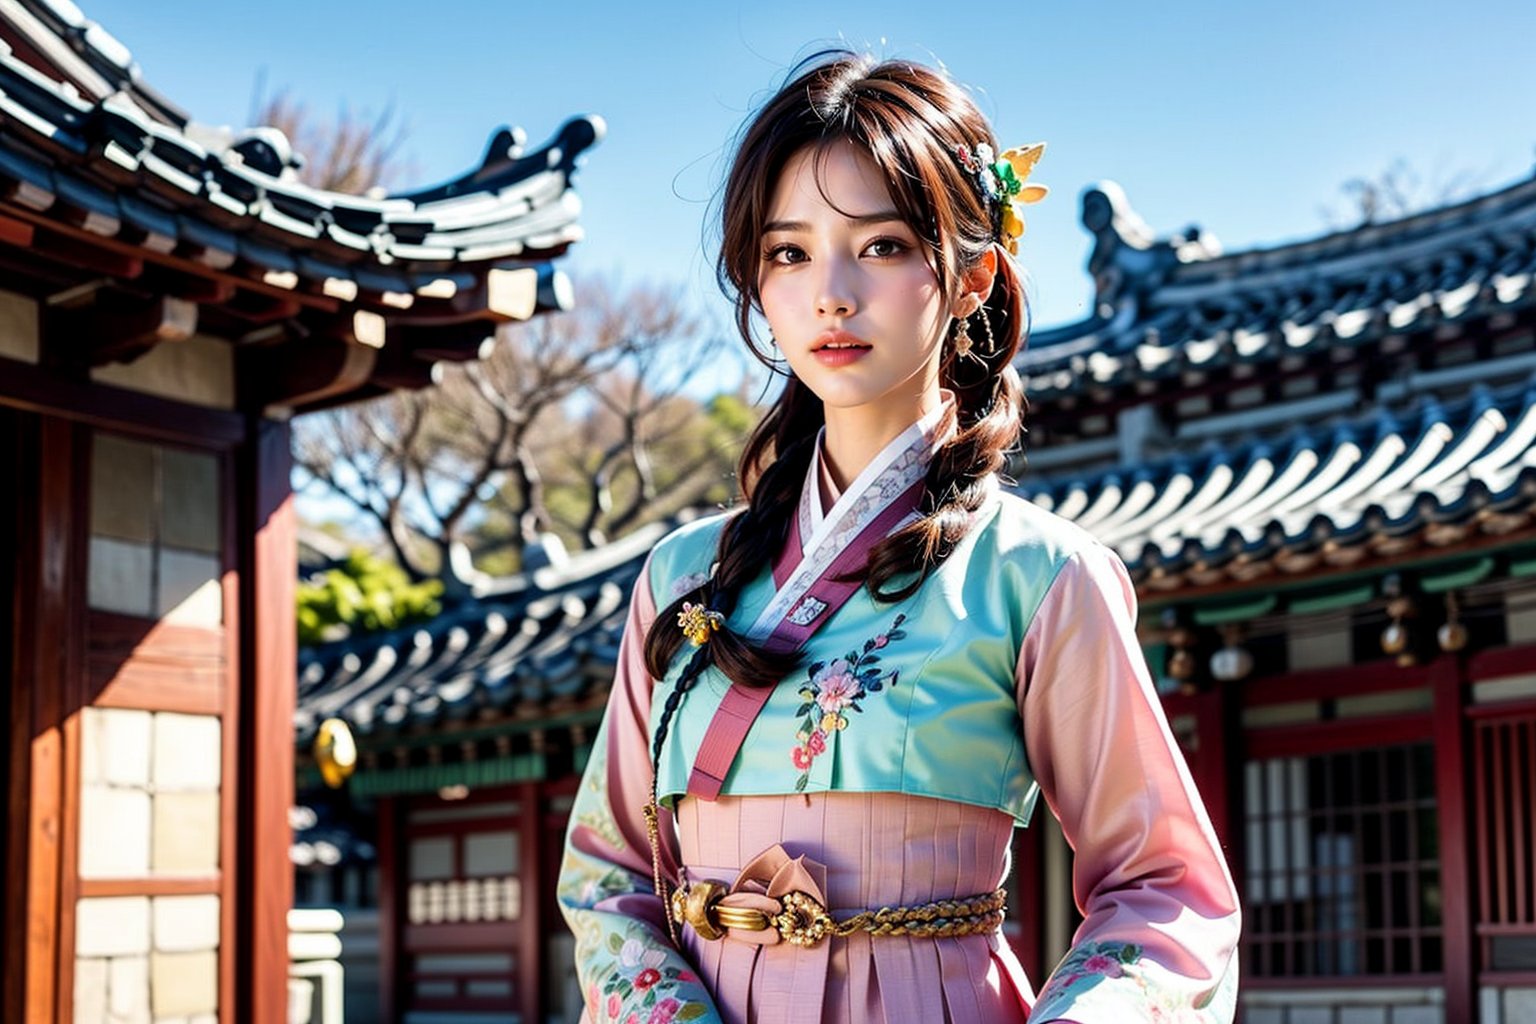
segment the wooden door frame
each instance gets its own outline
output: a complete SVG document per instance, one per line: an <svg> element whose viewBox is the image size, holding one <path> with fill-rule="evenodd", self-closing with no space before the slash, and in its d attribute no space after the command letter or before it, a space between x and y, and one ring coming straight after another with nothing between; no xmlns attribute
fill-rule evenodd
<svg viewBox="0 0 1536 1024"><path fill-rule="evenodd" d="M73 850L78 821L78 759L78 713L83 691L83 651L66 638L83 635L85 551L88 535L88 431L93 426L152 442L217 453L221 460L227 665L221 798L219 1016L222 1024L282 1024L287 1011L287 913L292 901L288 814L293 795L292 726L296 656L293 608L296 525L289 482L291 433L287 422L211 409L53 375L44 369L0 358L0 406L21 411L2 460L17 463L20 494L36 499L16 503L16 557L9 585L13 609L10 677L34 683L10 688L11 725L5 811L27 827L10 830L4 853L7 876L27 880L3 906L7 941L3 954L4 995L0 1018L33 1024L72 1020L75 869Z"/></svg>

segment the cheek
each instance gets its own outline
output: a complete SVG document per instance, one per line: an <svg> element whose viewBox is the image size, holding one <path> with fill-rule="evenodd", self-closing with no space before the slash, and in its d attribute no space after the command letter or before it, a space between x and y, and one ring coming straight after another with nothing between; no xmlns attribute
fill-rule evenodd
<svg viewBox="0 0 1536 1024"><path fill-rule="evenodd" d="M792 301L792 292L785 278L781 275L766 274L760 280L758 286L758 298L765 317L771 322L782 317Z"/></svg>

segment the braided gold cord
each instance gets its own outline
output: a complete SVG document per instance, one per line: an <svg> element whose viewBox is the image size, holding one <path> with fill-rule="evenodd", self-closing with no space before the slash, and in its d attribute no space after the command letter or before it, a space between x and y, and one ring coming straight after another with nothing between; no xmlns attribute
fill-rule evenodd
<svg viewBox="0 0 1536 1024"><path fill-rule="evenodd" d="M658 810L654 794L643 808L652 860L654 891L662 903L669 936L674 946L680 948L681 944L673 913L668 913L667 908L671 902L661 866Z"/></svg>
<svg viewBox="0 0 1536 1024"><path fill-rule="evenodd" d="M877 910L862 912L836 924L833 934L844 937L860 931L875 935L926 937L953 937L989 933L997 929L1003 921L1006 893L1000 889L993 893L960 900L942 900L914 907L883 907Z"/></svg>
<svg viewBox="0 0 1536 1024"><path fill-rule="evenodd" d="M861 912L836 922L816 899L802 892L790 892L780 898L780 912L769 916L756 911L736 913L736 908L715 906L726 891L716 883L695 883L678 891L672 901L673 919L690 923L704 939L717 937L720 927L740 927L749 930L775 929L793 946L812 947L829 937L846 937L858 932L881 935L943 938L992 933L1003 923L1006 898L1004 890L963 899L941 900L912 907L883 907L877 910ZM728 916L740 920L724 920Z"/></svg>

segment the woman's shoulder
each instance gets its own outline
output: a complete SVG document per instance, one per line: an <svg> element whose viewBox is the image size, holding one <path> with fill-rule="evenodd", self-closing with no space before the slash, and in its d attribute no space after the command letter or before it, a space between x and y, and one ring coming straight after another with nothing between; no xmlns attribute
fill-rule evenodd
<svg viewBox="0 0 1536 1024"><path fill-rule="evenodd" d="M650 557L650 582L659 606L664 606L706 579L717 550L719 537L726 523L741 510L732 509L697 517L674 528L656 544Z"/></svg>
<svg viewBox="0 0 1536 1024"><path fill-rule="evenodd" d="M1048 571L1052 575L1074 559L1100 561L1119 558L1116 553L1087 530L1015 493L1002 491L998 494L999 510L987 524L985 529L991 534L990 549L1002 562Z"/></svg>

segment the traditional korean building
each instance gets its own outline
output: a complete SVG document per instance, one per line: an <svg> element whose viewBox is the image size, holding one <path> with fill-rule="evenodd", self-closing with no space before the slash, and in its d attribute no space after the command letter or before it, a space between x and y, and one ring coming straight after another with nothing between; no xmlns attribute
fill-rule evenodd
<svg viewBox="0 0 1536 1024"><path fill-rule="evenodd" d="M568 814L608 697L631 591L652 545L676 522L653 524L595 551L496 582L421 626L301 650L297 724L301 796L351 836L367 842L371 857L342 855L343 838L326 837L339 851L332 866L303 856L304 895L316 903L339 902L355 912L377 908L378 998L352 1001L363 1011L357 1020L455 1022L576 1021L583 1003L573 970L574 942L558 911L553 892ZM347 723L359 752L357 769L341 794L327 795L310 752L321 723L332 717ZM375 972L374 964L344 958L344 966Z"/></svg>
<svg viewBox="0 0 1536 1024"><path fill-rule="evenodd" d="M1165 705L1230 857L1245 905L1242 1006L1247 1023L1512 1024L1536 1018L1536 448L1536 179L1470 201L1279 247L1226 253L1199 228L1155 238L1110 183L1084 194L1081 219L1092 236L1093 313L1081 323L1038 333L1018 362L1030 396L1028 462L1016 490L1090 530L1121 553L1137 585L1148 658L1163 682ZM1044 896L1047 923L1071 918L1060 897ZM1059 867L1068 857L1053 841L1039 858ZM1067 891L1061 873L1042 893Z"/></svg>
<svg viewBox="0 0 1536 1024"><path fill-rule="evenodd" d="M275 129L232 131L198 124L146 84L125 48L66 1L20 0L0 6L0 476L12 496L0 508L0 680L9 718L0 773L6 813L0 1020L31 1024L139 1020L274 1024L287 1019L295 687L295 523L290 492L289 421L293 414L431 382L441 361L475 359L497 324L569 305L569 283L549 262L580 236L571 177L578 156L601 135L601 122L577 117L535 149L517 131L496 133L478 167L439 187L372 198L317 191L297 181L299 158Z"/></svg>

